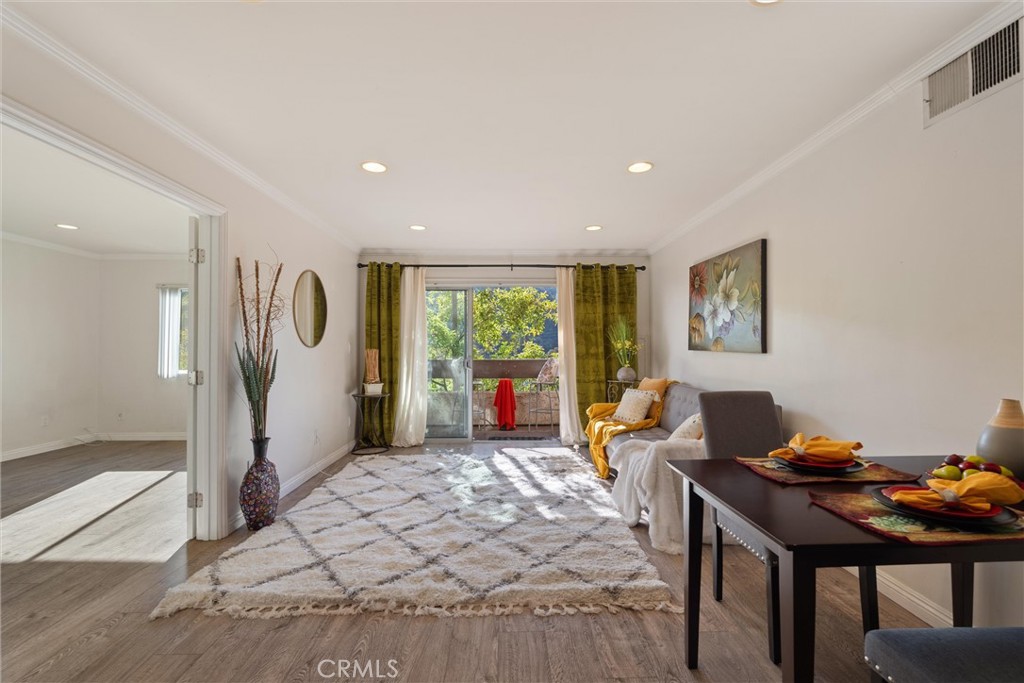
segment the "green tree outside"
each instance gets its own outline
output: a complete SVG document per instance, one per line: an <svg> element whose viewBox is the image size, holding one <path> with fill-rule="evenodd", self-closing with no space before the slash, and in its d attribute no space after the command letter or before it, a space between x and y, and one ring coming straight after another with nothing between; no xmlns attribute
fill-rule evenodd
<svg viewBox="0 0 1024 683"><path fill-rule="evenodd" d="M546 291L530 286L510 287L482 287L473 289L473 359L535 359L548 357L548 352L536 341L544 332L547 321L557 322L557 304ZM464 348L463 291L432 290L427 292L428 359L462 358ZM496 385L496 381L485 382L485 387L489 384Z"/></svg>

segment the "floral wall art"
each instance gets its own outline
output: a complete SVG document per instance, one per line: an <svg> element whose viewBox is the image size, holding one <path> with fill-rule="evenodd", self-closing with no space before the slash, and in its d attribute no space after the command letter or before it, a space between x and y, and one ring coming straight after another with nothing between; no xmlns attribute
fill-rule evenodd
<svg viewBox="0 0 1024 683"><path fill-rule="evenodd" d="M766 240L760 239L691 266L689 273L689 350L722 351L753 353L767 353L765 327Z"/></svg>

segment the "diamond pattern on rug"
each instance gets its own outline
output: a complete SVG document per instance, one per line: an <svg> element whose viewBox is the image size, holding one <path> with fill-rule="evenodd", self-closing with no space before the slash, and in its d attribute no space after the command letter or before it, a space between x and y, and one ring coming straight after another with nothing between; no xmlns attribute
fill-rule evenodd
<svg viewBox="0 0 1024 683"><path fill-rule="evenodd" d="M636 609L681 611L671 603L669 590L617 512L610 495L579 455L561 447L500 449L488 456L451 454L381 455L356 459L268 527L262 529L169 592L151 616L168 616L182 609L204 609L207 614L229 614L237 617L266 618L306 614L348 614L366 611L457 616L518 613L528 609L539 615Z"/></svg>

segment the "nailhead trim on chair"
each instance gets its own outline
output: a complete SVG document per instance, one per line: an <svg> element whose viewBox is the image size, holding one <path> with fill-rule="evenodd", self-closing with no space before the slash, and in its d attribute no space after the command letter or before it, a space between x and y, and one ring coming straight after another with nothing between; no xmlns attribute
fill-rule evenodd
<svg viewBox="0 0 1024 683"><path fill-rule="evenodd" d="M886 680L890 683L895 683L893 677L890 675L886 675L882 674L881 670L881 666L873 662L866 656L864 656L864 661L877 672L881 675L884 675Z"/></svg>
<svg viewBox="0 0 1024 683"><path fill-rule="evenodd" d="M767 561L765 556L758 552L758 550L747 543L728 528L719 524L716 525L738 541L740 545L753 554L763 563Z"/></svg>

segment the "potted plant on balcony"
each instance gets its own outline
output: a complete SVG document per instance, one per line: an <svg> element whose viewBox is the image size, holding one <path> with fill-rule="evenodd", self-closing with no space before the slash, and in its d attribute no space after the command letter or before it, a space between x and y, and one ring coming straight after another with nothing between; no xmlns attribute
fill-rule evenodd
<svg viewBox="0 0 1024 683"><path fill-rule="evenodd" d="M243 337L243 346L235 345L239 373L249 412L254 458L243 479L240 489L240 504L248 529L257 530L274 522L280 495L280 484L275 465L266 457L269 440L266 434L268 395L276 377L277 363L277 351L274 347L274 332L280 328L285 311L284 299L278 292L278 284L282 269L282 264L271 265L255 262L251 292L247 290L240 259L236 258L236 272ZM261 267L267 272L261 280Z"/></svg>
<svg viewBox="0 0 1024 683"><path fill-rule="evenodd" d="M632 365L637 356L640 347L635 340L633 328L624 317L618 317L608 329L607 334L611 346L612 354L620 364L620 368L617 373L617 380L625 382L633 382L636 378L636 372Z"/></svg>

